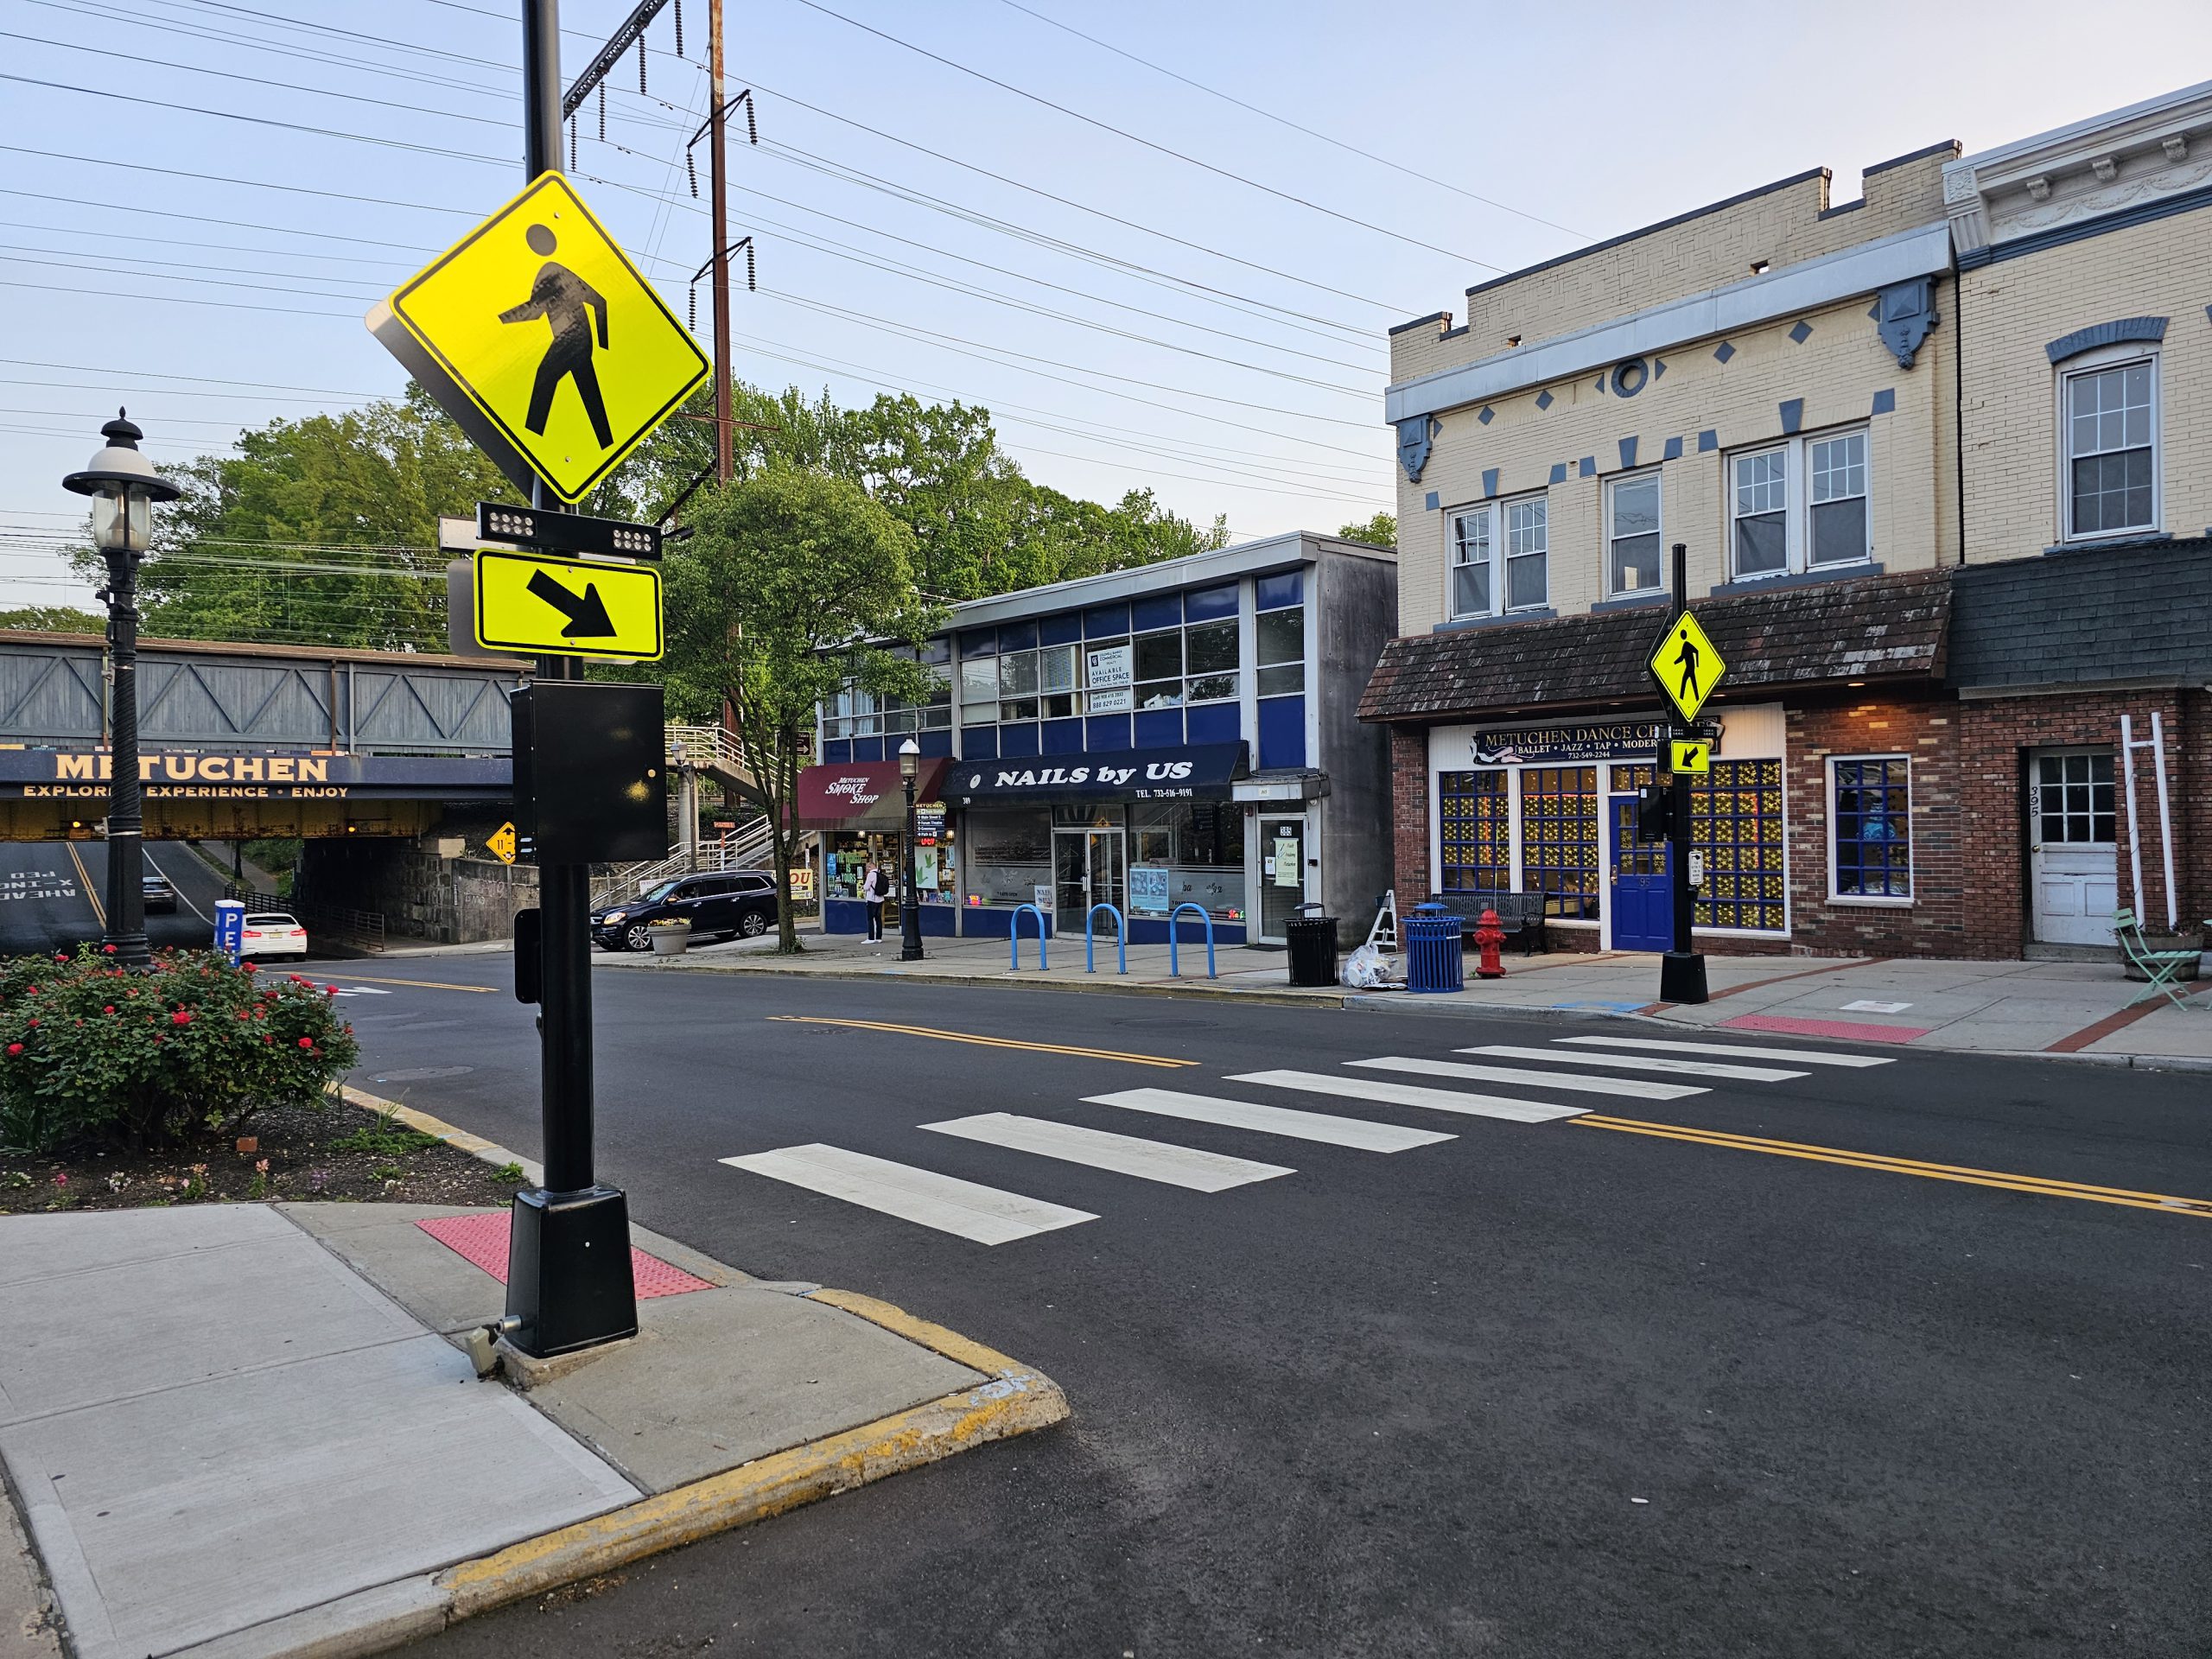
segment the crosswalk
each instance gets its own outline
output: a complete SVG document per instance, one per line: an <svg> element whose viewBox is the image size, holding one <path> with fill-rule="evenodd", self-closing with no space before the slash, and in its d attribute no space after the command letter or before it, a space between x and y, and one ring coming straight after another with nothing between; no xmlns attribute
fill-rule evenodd
<svg viewBox="0 0 2212 1659"><path fill-rule="evenodd" d="M1282 1139L1358 1153L1399 1154L1459 1138L1435 1128L1248 1098L1259 1090L1327 1097L1351 1109L1382 1108L1535 1126L1591 1116L1593 1107L1545 1095L1663 1103L1709 1093L1715 1085L1773 1084L1808 1077L1809 1066L1864 1068L1894 1064L1891 1057L1643 1038L1578 1036L1543 1045L1482 1045L1452 1050L1473 1060L1393 1053L1354 1059L1331 1071L1281 1068L1232 1074L1220 1080L1240 1095L1143 1087L1079 1096L1079 1104L1249 1133L1262 1139L1261 1154ZM721 1165L983 1245L1001 1245L1101 1218L1096 1213L909 1163L819 1142L721 1159ZM1023 1185L1069 1165L1208 1196L1298 1174L1291 1165L1230 1155L1144 1135L1020 1113L994 1111L916 1124L916 1129L1014 1154Z"/></svg>

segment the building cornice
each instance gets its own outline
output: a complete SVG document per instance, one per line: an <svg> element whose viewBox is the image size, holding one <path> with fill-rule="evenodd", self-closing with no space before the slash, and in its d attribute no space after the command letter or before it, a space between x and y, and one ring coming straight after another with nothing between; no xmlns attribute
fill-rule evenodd
<svg viewBox="0 0 2212 1659"><path fill-rule="evenodd" d="M1425 375L1386 389L1384 419L1390 423L1446 411L1729 332L1772 321L1910 280L1948 271L1951 264L1949 233L1940 222L1870 242L1480 360Z"/></svg>

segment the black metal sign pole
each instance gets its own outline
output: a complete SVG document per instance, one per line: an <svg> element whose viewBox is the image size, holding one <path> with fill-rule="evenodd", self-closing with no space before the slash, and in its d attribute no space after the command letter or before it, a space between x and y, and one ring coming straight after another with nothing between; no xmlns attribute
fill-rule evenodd
<svg viewBox="0 0 2212 1659"><path fill-rule="evenodd" d="M635 1333L636 1324L625 1195L594 1182L593 1033L588 959L588 867L583 863L541 861L539 867L543 1189L518 1194L512 1224L507 1312L518 1324L512 1338L524 1351L543 1357ZM530 180L559 168L563 108L557 0L523 0L525 177ZM537 677L552 681L582 680L582 661L572 656L540 657ZM533 486L533 506L546 513L567 511L542 480ZM517 729L536 743L536 721L524 720ZM523 778L527 757L517 753L517 778Z"/></svg>
<svg viewBox="0 0 2212 1659"><path fill-rule="evenodd" d="M1693 934L1695 894L1690 884L1691 775L1674 766L1670 743L1662 740L1662 757L1671 777L1669 861L1672 895L1672 948L1662 958L1660 1000L1677 1003L1704 1003L1707 999L1704 959L1694 951ZM1687 546L1683 543L1672 544L1672 604L1669 627L1687 612ZM1673 738L1687 740L1694 735L1689 723L1670 710L1667 721L1667 730Z"/></svg>

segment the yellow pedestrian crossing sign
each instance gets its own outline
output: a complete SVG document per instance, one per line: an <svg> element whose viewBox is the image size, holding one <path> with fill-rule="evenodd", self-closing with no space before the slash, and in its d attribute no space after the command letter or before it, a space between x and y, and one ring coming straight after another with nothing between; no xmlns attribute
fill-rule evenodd
<svg viewBox="0 0 2212 1659"><path fill-rule="evenodd" d="M1709 774L1711 767L1711 744L1706 741L1674 740L1670 743L1670 772L1688 775Z"/></svg>
<svg viewBox="0 0 2212 1659"><path fill-rule="evenodd" d="M1647 664L1661 691L1685 721L1694 719L1726 673L1726 663L1693 614L1686 611L1673 619L1653 648Z"/></svg>
<svg viewBox="0 0 2212 1659"><path fill-rule="evenodd" d="M512 864L515 861L518 850L517 831L514 824L508 821L486 837L486 844L488 849L504 863Z"/></svg>
<svg viewBox="0 0 2212 1659"><path fill-rule="evenodd" d="M560 174L548 171L398 289L368 319L373 332L386 308L531 468L565 501L576 502L675 410L710 372L709 363L690 335Z"/></svg>
<svg viewBox="0 0 2212 1659"><path fill-rule="evenodd" d="M487 649L537 654L568 654L644 660L657 660L663 653L661 578L652 566L566 558L529 552L484 550L474 553L475 630L478 642Z"/></svg>

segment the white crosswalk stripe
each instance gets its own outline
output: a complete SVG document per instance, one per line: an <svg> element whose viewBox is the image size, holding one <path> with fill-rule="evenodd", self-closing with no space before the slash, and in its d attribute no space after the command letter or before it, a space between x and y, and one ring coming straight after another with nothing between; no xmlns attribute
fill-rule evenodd
<svg viewBox="0 0 2212 1659"><path fill-rule="evenodd" d="M1249 1160L1178 1145L1014 1114L988 1113L918 1126L924 1129L1209 1193L1297 1173L1290 1167Z"/></svg>
<svg viewBox="0 0 2212 1659"><path fill-rule="evenodd" d="M1710 1092L1707 1087L1620 1078L1586 1077L1526 1068L1472 1065L1451 1061L1394 1056L1350 1061L1352 1066L1444 1077L1522 1084L1563 1091L1599 1094L1647 1100L1666 1101Z"/></svg>
<svg viewBox="0 0 2212 1659"><path fill-rule="evenodd" d="M1085 1098L1086 1102L1191 1121L1295 1138L1360 1150L1395 1153L1457 1138L1447 1133L1167 1090L1141 1088Z"/></svg>
<svg viewBox="0 0 2212 1659"><path fill-rule="evenodd" d="M1601 1036L1580 1036L1558 1039L1565 1043L1612 1048L1638 1049L1720 1057L1770 1059L1792 1063L1853 1068L1866 1068L1894 1064L1894 1057L1846 1054L1824 1051L1772 1048L1751 1046Z"/></svg>
<svg viewBox="0 0 2212 1659"><path fill-rule="evenodd" d="M1228 1081L1296 1090L1390 1104L1414 1106L1465 1115L1533 1123L1585 1115L1588 1109L1555 1105L1552 1103L1292 1070L1277 1070L1236 1075Z"/></svg>
<svg viewBox="0 0 2212 1659"><path fill-rule="evenodd" d="M721 1163L986 1244L995 1245L1098 1218L1093 1214L826 1144L814 1143L720 1160Z"/></svg>
<svg viewBox="0 0 2212 1659"><path fill-rule="evenodd" d="M1503 1045L1463 1047L1455 1052L1548 1061L1554 1064L1604 1066L1627 1071L1688 1076L1738 1081L1772 1082L1803 1077L1810 1074L1800 1070L1628 1055L1563 1052L1558 1049Z"/></svg>

